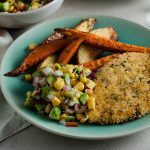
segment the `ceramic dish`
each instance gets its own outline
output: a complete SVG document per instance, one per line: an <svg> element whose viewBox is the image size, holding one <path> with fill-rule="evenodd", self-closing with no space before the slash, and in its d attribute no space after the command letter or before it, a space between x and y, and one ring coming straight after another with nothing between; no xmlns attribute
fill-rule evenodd
<svg viewBox="0 0 150 150"><path fill-rule="evenodd" d="M54 0L48 4L43 6L40 8L34 10L21 12L22 13L8 13L0 12L0 27L11 28L22 28L27 26L32 25L41 21L52 14L62 5L63 1L64 0Z"/></svg>
<svg viewBox="0 0 150 150"><path fill-rule="evenodd" d="M83 17L73 17L62 19L56 20L52 22L43 23L26 32L13 42L13 43L8 49L3 59L1 66L1 85L2 91L5 97L8 102L16 111L19 114L24 118L33 124L47 131L57 134L65 136L74 138L87 139L106 139L124 136L140 131L146 128L150 127L150 114L147 115L139 119L121 124L115 125L105 125L105 126L90 124L79 125L79 127L73 128L66 127L58 123L51 121L47 118L40 115L35 112L24 107L23 105L25 98L25 92L32 88L31 85L23 80L23 76L15 77L7 77L3 76L3 74L17 67L23 59L27 53L27 48L29 44L34 42L37 43L41 43L48 35L52 33L54 28L61 27L66 27L70 28L74 26L82 19L87 18L92 16L85 16ZM140 45L143 46L150 47L150 41L149 43L150 35L150 31L144 27L132 22L118 18L102 16L94 16L97 20L96 28L100 27L111 26L118 32L119 37L119 41L127 43Z"/></svg>

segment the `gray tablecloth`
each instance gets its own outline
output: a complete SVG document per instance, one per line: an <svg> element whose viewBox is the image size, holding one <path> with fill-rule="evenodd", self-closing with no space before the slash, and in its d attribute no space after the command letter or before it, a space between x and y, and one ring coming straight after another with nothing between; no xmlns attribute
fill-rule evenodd
<svg viewBox="0 0 150 150"><path fill-rule="evenodd" d="M60 149L63 150L70 149L74 150L78 149L87 150L93 149L94 150L132 150L150 150L150 141L149 143L150 135L150 129L140 132L131 136L118 139L101 141L86 141L74 140L54 135L33 126L29 128L18 134L17 134L6 140L0 145L0 149L7 150L25 150L29 149L36 150L41 150L41 149L45 150L49 149L56 150ZM75 15L75 16L87 14L94 16L95 14L102 15L107 15L119 17L127 19L136 22L145 26L150 26L148 21L149 15L147 15L150 10L150 0L65 0L63 5L55 14L45 20L47 21L51 21L54 19L69 16ZM23 29L19 30L9 30L14 39L22 33L28 29Z"/></svg>
<svg viewBox="0 0 150 150"><path fill-rule="evenodd" d="M7 138L17 132L21 130L30 125L30 124L17 114L8 104L3 96L1 90L0 93L0 103L1 107L0 112L0 141L1 141ZM12 43L13 39L12 38L5 29L0 29L0 63L3 56L6 51L8 46Z"/></svg>

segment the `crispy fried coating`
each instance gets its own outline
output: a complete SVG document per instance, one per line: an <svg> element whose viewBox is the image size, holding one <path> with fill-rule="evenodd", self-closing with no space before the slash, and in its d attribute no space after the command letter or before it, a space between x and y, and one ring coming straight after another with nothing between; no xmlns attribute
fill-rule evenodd
<svg viewBox="0 0 150 150"><path fill-rule="evenodd" d="M96 102L96 109L92 111L88 114L90 123L106 124L113 124L120 123L138 118L150 112L150 53L136 53L132 52L130 53L120 54L119 58L114 59L105 64L102 68L98 70L95 76L96 87L94 91Z"/></svg>

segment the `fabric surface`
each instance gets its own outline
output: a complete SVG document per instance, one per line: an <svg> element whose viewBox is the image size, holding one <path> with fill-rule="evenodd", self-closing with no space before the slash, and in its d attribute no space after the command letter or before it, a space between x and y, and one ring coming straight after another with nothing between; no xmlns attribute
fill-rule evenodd
<svg viewBox="0 0 150 150"><path fill-rule="evenodd" d="M8 104L3 96L1 90L0 92L0 103L1 107L0 112L0 141L4 140L5 139L19 131L30 125L30 124L19 116ZM6 30L2 29L0 29L0 63L6 50L10 44L13 40L11 36L10 36Z"/></svg>

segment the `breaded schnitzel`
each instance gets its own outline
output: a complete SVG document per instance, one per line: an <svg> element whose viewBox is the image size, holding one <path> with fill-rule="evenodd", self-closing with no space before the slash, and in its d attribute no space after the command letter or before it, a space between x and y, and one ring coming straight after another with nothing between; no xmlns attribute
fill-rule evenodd
<svg viewBox="0 0 150 150"><path fill-rule="evenodd" d="M133 120L142 116L150 112L150 53L139 53L131 52L129 53L120 54L120 56L112 60L105 64L102 68L98 70L95 76L96 87L94 91L94 94L96 102L96 108L89 113L89 122L91 123L106 124L110 124L121 123L129 120Z"/></svg>

